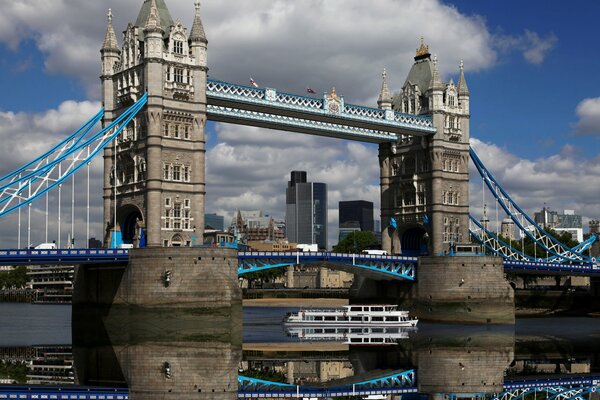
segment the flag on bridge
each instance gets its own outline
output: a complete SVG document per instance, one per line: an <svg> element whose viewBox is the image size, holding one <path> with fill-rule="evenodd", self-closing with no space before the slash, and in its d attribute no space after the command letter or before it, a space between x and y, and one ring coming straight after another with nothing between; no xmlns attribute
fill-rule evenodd
<svg viewBox="0 0 600 400"><path fill-rule="evenodd" d="M396 230L398 226L397 223L396 219L393 216L390 220L390 226L395 230Z"/></svg>
<svg viewBox="0 0 600 400"><path fill-rule="evenodd" d="M316 94L316 92L311 88L307 86L306 89L307 93L312 94Z"/></svg>
<svg viewBox="0 0 600 400"><path fill-rule="evenodd" d="M250 81L251 85L257 88L259 87L255 80L251 77L250 76Z"/></svg>

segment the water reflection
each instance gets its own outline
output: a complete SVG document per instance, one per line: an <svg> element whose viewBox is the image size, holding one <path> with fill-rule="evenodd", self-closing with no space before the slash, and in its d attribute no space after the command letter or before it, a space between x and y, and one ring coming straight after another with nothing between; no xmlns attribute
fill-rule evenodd
<svg viewBox="0 0 600 400"><path fill-rule="evenodd" d="M75 320L72 343L53 345L17 344L11 339L0 351L0 377L2 384L39 385L59 385L67 397L73 395L64 391L69 385L110 388L108 393L96 388L75 396L126 396L132 399L177 398L232 399L242 397L334 397L382 393L391 398L424 395L437 399L469 396L504 399L525 398L580 398L594 396L599 377L600 324L595 319L521 320L516 327L488 327L421 324L418 330L379 328L284 328L280 323L284 310L245 310L246 321L242 336L241 315L203 310L170 311L115 309L107 317ZM6 395L17 386L0 391ZM361 343L353 342L352 338L361 338Z"/></svg>
<svg viewBox="0 0 600 400"><path fill-rule="evenodd" d="M417 328L387 327L348 327L336 326L316 327L312 326L308 327L302 326L285 326L286 334L292 338L297 338L302 341L318 341L337 342L350 345L394 345L400 340L409 338L409 334L416 332Z"/></svg>

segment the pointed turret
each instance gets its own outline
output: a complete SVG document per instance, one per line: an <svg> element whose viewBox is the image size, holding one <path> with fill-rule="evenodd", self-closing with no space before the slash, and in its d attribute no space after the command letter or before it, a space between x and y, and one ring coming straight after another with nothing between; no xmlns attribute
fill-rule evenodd
<svg viewBox="0 0 600 400"><path fill-rule="evenodd" d="M207 41L200 15L200 0L195 0L195 15L190 34L189 38L191 42L200 42L207 43Z"/></svg>
<svg viewBox="0 0 600 400"><path fill-rule="evenodd" d="M144 26L144 32L159 31L163 32L156 2L156 0L151 0L150 6L149 13L148 17Z"/></svg>
<svg viewBox="0 0 600 400"><path fill-rule="evenodd" d="M430 89L435 90L443 90L444 87L439 73L438 62L437 57L438 56L434 55L433 60L433 66L432 77L430 87Z"/></svg>
<svg viewBox="0 0 600 400"><path fill-rule="evenodd" d="M159 26L160 25L167 34L168 34L170 27L174 25L174 22L164 0L145 0L141 8L136 21L135 25L139 27L144 28L147 24L150 14L151 8L155 8L156 15L160 22Z"/></svg>
<svg viewBox="0 0 600 400"><path fill-rule="evenodd" d="M387 83L387 75L385 67L382 74L382 86L380 94L377 103L379 108L389 110L392 108L392 99L390 95Z"/></svg>
<svg viewBox="0 0 600 400"><path fill-rule="evenodd" d="M462 60L461 59L460 66L460 75L458 85L458 92L459 96L469 96L469 91L464 74L464 64Z"/></svg>
<svg viewBox="0 0 600 400"><path fill-rule="evenodd" d="M145 52L146 58L162 58L163 50L164 45L163 38L164 31L161 24L156 4L156 0L151 0L149 10L148 18L143 31L146 51Z"/></svg>
<svg viewBox="0 0 600 400"><path fill-rule="evenodd" d="M195 65L206 68L207 66L207 41L200 15L200 0L195 0L195 15L189 39L191 52L195 61Z"/></svg>
<svg viewBox="0 0 600 400"><path fill-rule="evenodd" d="M115 32L112 23L112 18L113 16L110 8L107 15L108 19L107 29L104 41L101 50L100 50L102 62L102 76L111 76L114 72L114 67L116 63L120 62L120 56L121 52L119 48Z"/></svg>
<svg viewBox="0 0 600 400"><path fill-rule="evenodd" d="M110 8L109 8L107 16L108 18L108 22L107 29L105 37L102 48L104 50L110 49L113 50L119 50L118 44L115 32L112 23L112 12Z"/></svg>

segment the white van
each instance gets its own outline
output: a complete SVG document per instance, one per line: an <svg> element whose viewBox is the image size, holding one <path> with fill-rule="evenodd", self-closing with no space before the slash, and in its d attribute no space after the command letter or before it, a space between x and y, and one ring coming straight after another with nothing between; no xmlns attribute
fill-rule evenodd
<svg viewBox="0 0 600 400"><path fill-rule="evenodd" d="M362 254L375 255L388 255L387 251L383 250L375 249L366 249L362 251Z"/></svg>
<svg viewBox="0 0 600 400"><path fill-rule="evenodd" d="M133 244L125 243L121 243L123 244L119 244L118 247L120 249L132 249L134 248Z"/></svg>
<svg viewBox="0 0 600 400"><path fill-rule="evenodd" d="M39 249L37 250L43 249L47 250L48 249L56 249L56 243L42 243L34 247L34 249Z"/></svg>

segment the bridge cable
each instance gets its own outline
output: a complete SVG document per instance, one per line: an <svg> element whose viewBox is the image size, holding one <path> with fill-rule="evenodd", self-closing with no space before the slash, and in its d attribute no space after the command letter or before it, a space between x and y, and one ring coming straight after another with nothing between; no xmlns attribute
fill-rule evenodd
<svg viewBox="0 0 600 400"><path fill-rule="evenodd" d="M88 160L86 170L87 168L87 190L86 219L86 245L89 249L90 245L89 243L90 237L90 164L92 163ZM90 148L91 147L87 146L87 159L89 160L90 152Z"/></svg>
<svg viewBox="0 0 600 400"><path fill-rule="evenodd" d="M522 210L510 197L491 173L486 168L471 146L470 154L475 166L496 199L497 201L507 214L526 235L533 241L538 243L540 247L553 255L567 261L590 261L586 256L577 252L573 251L546 232L526 214ZM522 224L527 221L533 233ZM510 209L514 209L514 214ZM525 220L521 222L520 218ZM534 232L538 237L534 236Z"/></svg>

